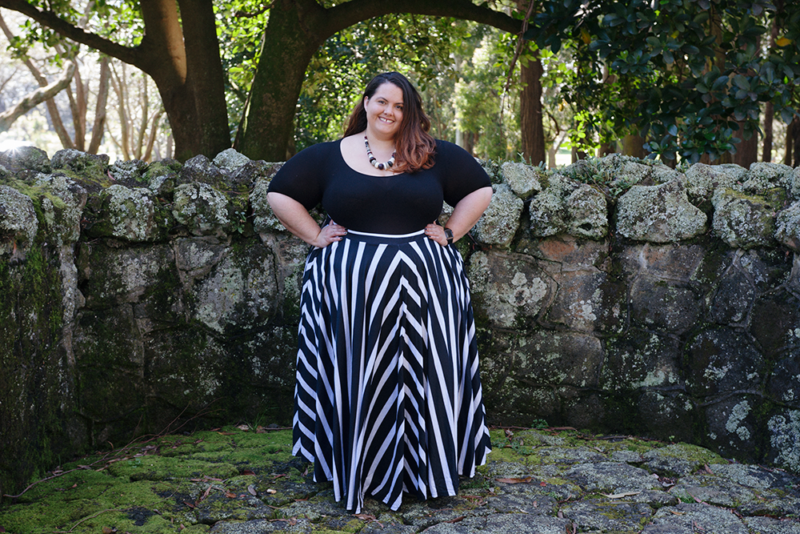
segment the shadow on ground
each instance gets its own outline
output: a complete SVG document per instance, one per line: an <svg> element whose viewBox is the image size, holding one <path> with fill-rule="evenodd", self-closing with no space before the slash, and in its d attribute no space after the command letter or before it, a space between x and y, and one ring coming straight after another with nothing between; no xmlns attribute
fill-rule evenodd
<svg viewBox="0 0 800 534"><path fill-rule="evenodd" d="M462 479L460 495L421 502L409 496L397 513L369 498L361 515L348 514L343 505L334 501L331 484L312 482L309 464L291 457L291 431L252 431L243 426L183 435L167 435L120 451L88 457L61 467L14 500L5 500L0 511L0 533L196 533L252 534L277 532L310 533L520 533L543 534L603 533L684 534L706 533L735 534L800 534L800 478L779 470L730 462L705 449L687 444L668 444L629 437L588 436L574 431L524 430L509 436L502 430L492 431L494 451L474 479Z"/></svg>

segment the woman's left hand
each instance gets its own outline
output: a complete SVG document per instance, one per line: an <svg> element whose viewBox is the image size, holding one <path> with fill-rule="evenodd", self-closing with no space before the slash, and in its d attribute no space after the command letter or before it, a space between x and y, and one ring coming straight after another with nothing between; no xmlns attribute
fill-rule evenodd
<svg viewBox="0 0 800 534"><path fill-rule="evenodd" d="M436 224L428 224L425 229L425 235L430 239L442 246L447 246L448 244L446 236L443 227Z"/></svg>

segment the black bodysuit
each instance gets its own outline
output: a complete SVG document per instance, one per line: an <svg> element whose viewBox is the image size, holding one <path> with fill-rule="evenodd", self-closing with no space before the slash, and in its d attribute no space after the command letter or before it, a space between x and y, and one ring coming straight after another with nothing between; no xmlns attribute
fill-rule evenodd
<svg viewBox="0 0 800 534"><path fill-rule="evenodd" d="M371 176L355 171L346 164L341 153L341 140L314 145L304 150L287 161L270 183L269 191L284 194L301 203L308 210L321 203L332 220L348 229L364 232L384 234L406 234L418 231L436 220L442 210L442 200L454 207L462 198L478 189L492 185L488 175L473 157L458 145L437 139L434 167L411 174L406 173L389 176Z"/></svg>

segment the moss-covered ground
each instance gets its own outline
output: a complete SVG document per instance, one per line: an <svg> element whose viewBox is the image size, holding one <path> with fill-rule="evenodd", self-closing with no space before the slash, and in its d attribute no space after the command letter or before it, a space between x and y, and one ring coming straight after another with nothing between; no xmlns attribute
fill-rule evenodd
<svg viewBox="0 0 800 534"><path fill-rule="evenodd" d="M625 436L593 436L572 430L491 430L493 451L473 479L462 478L459 495L420 502L408 495L398 512L368 499L360 515L349 514L334 498L330 483L313 483L311 465L291 456L291 431L231 426L187 435L167 435L141 441L126 448L84 457L58 467L14 499L5 499L0 507L0 533L135 533L210 532L370 532L388 525L395 531L418 532L440 523L465 521L477 530L493 532L491 517L515 513L540 516L541 521L571 522L579 533L611 526L625 532L645 532L652 516L660 508L679 505L701 489L711 500L715 488L728 488L742 481L732 474L729 461L697 446L663 443ZM782 472L751 467L745 480L758 480L757 487L743 488L742 495L752 495L752 501L737 503L737 513L743 516L756 509L800 533L800 525L794 518L800 510L800 479ZM687 475L686 482L658 473L672 459L681 463ZM729 479L713 473L724 465Z"/></svg>

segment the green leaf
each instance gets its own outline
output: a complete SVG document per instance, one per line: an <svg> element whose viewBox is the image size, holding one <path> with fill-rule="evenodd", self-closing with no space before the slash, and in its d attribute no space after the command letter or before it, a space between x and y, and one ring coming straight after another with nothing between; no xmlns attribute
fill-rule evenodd
<svg viewBox="0 0 800 534"><path fill-rule="evenodd" d="M736 86L745 91L750 91L750 84L746 77L740 74L734 77L733 80Z"/></svg>

